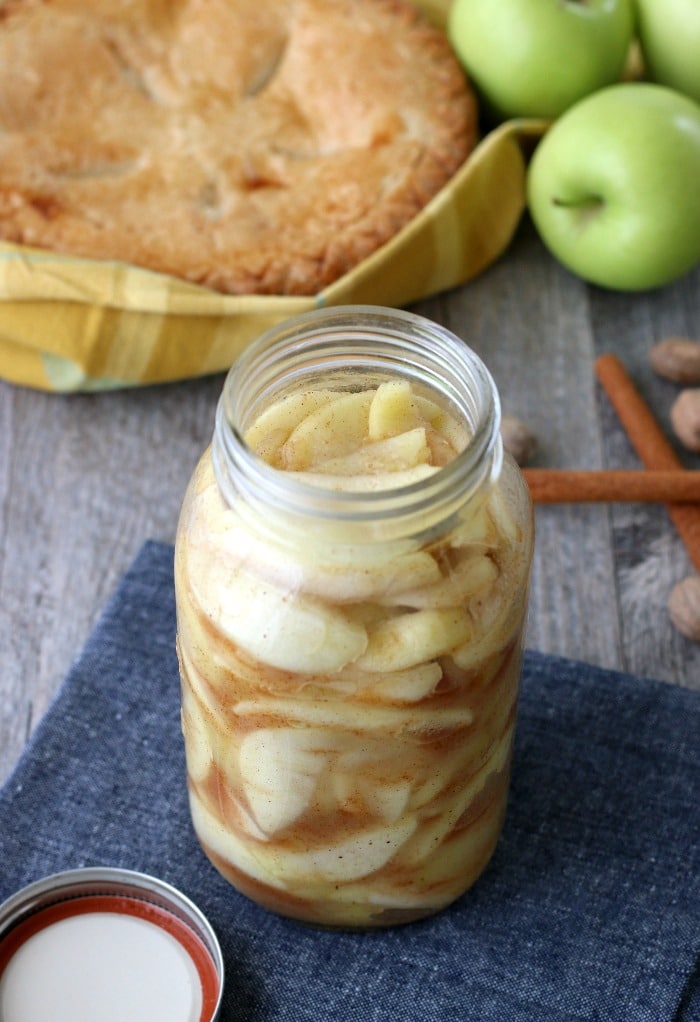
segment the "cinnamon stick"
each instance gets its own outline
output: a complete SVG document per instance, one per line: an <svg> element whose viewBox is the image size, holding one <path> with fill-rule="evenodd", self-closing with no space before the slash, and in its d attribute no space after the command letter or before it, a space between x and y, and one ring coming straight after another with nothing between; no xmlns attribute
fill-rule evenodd
<svg viewBox="0 0 700 1022"><path fill-rule="evenodd" d="M595 363L596 375L618 416L634 449L647 469L667 471L685 471L680 459L664 435L655 418L617 356L608 353L599 357ZM665 506L686 546L689 555L695 567L700 571L700 507L668 501Z"/></svg>
<svg viewBox="0 0 700 1022"><path fill-rule="evenodd" d="M700 507L700 471L672 470L662 471L640 470L579 470L527 468L522 470L535 503L646 502L696 504Z"/></svg>

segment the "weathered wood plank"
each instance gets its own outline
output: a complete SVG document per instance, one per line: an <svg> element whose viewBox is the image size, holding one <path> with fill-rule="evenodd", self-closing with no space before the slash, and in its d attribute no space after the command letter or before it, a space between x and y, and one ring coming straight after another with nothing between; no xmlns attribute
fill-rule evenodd
<svg viewBox="0 0 700 1022"><path fill-rule="evenodd" d="M612 550L615 561L619 594L622 645L621 662L624 668L635 673L644 673L700 689L700 645L682 638L670 623L666 605L671 586L694 570L683 545L663 508L657 506L619 505L612 509ZM670 286L644 295L628 296L590 288L596 354L611 352L620 357L686 468L700 468L700 456L690 454L676 439L670 424L669 411L680 387L656 376L649 366L648 353L653 344L672 334L700 338L700 269ZM605 465L612 467L640 467L640 461L627 439L604 393L599 393L599 418L602 427Z"/></svg>
<svg viewBox="0 0 700 1022"><path fill-rule="evenodd" d="M184 488L199 455L210 439L215 405L224 379L218 378L102 395L52 396L0 384L0 781L5 777L95 623L118 580L146 538L173 540ZM700 335L700 270L672 287L640 296L611 294L582 284L547 255L526 219L506 256L473 283L415 306L416 310L445 324L474 347L492 369L506 410L525 419L539 435L537 464L564 467L637 467L637 460L595 381L592 362L604 350L620 354L668 431L668 408L677 388L654 377L645 360L649 345L669 333ZM671 584L690 570L684 550L662 507L556 507L539 508L528 642L539 649L700 687L700 646L680 638L669 623L664 602ZM683 452L685 463L700 466Z"/></svg>
<svg viewBox="0 0 700 1022"><path fill-rule="evenodd" d="M0 384L3 432L0 516L0 645L3 652L0 673L0 777L7 772L83 644L119 578L147 538L173 541L182 493L198 456L210 438L215 404L222 383L220 378L125 393L63 397L41 394Z"/></svg>

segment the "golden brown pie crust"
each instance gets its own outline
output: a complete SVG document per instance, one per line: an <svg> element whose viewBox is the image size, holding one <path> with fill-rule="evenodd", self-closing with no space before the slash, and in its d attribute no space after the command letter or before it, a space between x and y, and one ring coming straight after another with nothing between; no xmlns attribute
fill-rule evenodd
<svg viewBox="0 0 700 1022"><path fill-rule="evenodd" d="M475 144L476 114L474 96L443 34L434 29L407 0L10 0L0 6L0 238L95 259L115 259L166 273L233 294L313 294L338 278L395 235L453 175Z"/></svg>

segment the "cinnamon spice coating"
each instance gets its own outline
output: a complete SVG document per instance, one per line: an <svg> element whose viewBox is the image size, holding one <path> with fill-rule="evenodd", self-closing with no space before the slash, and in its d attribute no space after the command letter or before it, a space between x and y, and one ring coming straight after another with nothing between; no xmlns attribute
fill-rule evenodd
<svg viewBox="0 0 700 1022"><path fill-rule="evenodd" d="M392 237L440 190L467 157L477 139L474 95L446 39L405 0L10 0L0 7L0 238L89 258L121 260L233 294L314 294L344 274Z"/></svg>

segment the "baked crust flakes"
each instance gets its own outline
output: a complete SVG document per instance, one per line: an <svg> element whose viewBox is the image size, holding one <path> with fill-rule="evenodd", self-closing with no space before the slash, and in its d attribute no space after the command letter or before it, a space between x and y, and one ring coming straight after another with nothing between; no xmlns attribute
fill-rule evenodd
<svg viewBox="0 0 700 1022"><path fill-rule="evenodd" d="M475 145L477 115L473 93L444 35L433 28L407 0L9 0L0 6L0 238L89 258L121 260L233 294L314 294L354 267L402 228L452 176Z"/></svg>

